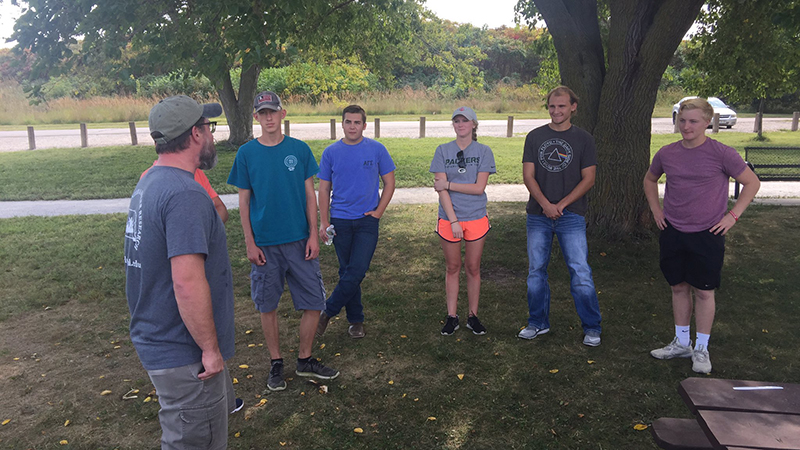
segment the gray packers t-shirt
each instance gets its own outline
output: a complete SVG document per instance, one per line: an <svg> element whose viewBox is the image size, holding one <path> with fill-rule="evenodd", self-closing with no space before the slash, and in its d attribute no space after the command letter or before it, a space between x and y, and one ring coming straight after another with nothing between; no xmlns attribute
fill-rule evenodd
<svg viewBox="0 0 800 450"><path fill-rule="evenodd" d="M492 150L487 146L474 141L463 151L463 162L459 156L460 149L454 140L437 147L429 171L433 173L445 173L448 181L452 183L473 184L477 182L478 172L496 173L495 162ZM479 195L466 194L450 191L450 196L456 216L461 221L468 221L480 219L487 215L486 207L487 199L485 192ZM448 219L440 203L438 217L444 219Z"/></svg>
<svg viewBox="0 0 800 450"><path fill-rule="evenodd" d="M556 131L545 125L532 130L527 136L524 146L523 163L530 162L535 164L535 179L546 198L555 204L568 195L581 181L581 169L597 165L596 151L594 139L588 132L573 125L566 131ZM585 195L569 205L564 209L583 216L587 213L588 202ZM543 214L542 208L533 197L529 196L526 210L528 214Z"/></svg>
<svg viewBox="0 0 800 450"><path fill-rule="evenodd" d="M145 369L152 370L179 367L201 361L202 352L187 329L179 313L173 287L170 258L187 254L202 254L205 258L205 275L210 287L213 313L219 347L223 358L227 360L234 355L234 325L232 276L227 248L225 228L208 195L191 173L174 167L154 166L137 184L131 199L125 233L124 258L126 273L126 294L131 315L130 330L131 339Z"/></svg>

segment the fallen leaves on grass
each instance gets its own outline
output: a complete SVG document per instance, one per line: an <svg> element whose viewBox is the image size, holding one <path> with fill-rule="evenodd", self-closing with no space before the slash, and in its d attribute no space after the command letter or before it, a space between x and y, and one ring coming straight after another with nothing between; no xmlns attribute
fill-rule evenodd
<svg viewBox="0 0 800 450"><path fill-rule="evenodd" d="M263 397L259 402L259 406L263 406L264 405L267 403L267 399L263 399Z"/></svg>
<svg viewBox="0 0 800 450"><path fill-rule="evenodd" d="M112 391L110 390L104 390L99 394L102 396L106 396L112 393Z"/></svg>
<svg viewBox="0 0 800 450"><path fill-rule="evenodd" d="M153 400L152 399L149 395L148 397L146 397L143 401L143 403L147 403Z"/></svg>
<svg viewBox="0 0 800 450"><path fill-rule="evenodd" d="M552 374L555 374L559 372L559 369L552 369L548 371Z"/></svg>
<svg viewBox="0 0 800 450"><path fill-rule="evenodd" d="M647 425L643 424L635 424L633 428L638 431L646 430L648 427Z"/></svg>
<svg viewBox="0 0 800 450"><path fill-rule="evenodd" d="M238 366L241 369L248 369L249 367L250 366L246 364L242 364Z"/></svg>
<svg viewBox="0 0 800 450"><path fill-rule="evenodd" d="M364 432L362 428L358 427L357 427L352 431L357 434L362 434Z"/></svg>
<svg viewBox="0 0 800 450"><path fill-rule="evenodd" d="M436 417L432 416L430 416L426 419L429 421L436 421Z"/></svg>
<svg viewBox="0 0 800 450"><path fill-rule="evenodd" d="M66 420L64 424L64 427L66 427L70 424L70 420Z"/></svg>
<svg viewBox="0 0 800 450"><path fill-rule="evenodd" d="M404 339L407 338L407 335L401 335L400 337Z"/></svg>
<svg viewBox="0 0 800 450"><path fill-rule="evenodd" d="M394 383L393 379L392 381L391 379L388 383L389 385L393 385Z"/></svg>
<svg viewBox="0 0 800 450"><path fill-rule="evenodd" d="M232 384L238 384L239 382L237 378L235 377L233 377L232 382Z"/></svg>
<svg viewBox="0 0 800 450"><path fill-rule="evenodd" d="M239 438L241 437L241 433L240 432L236 432L234 435L235 438Z"/></svg>
<svg viewBox="0 0 800 450"><path fill-rule="evenodd" d="M587 363L589 364L593 364L596 362L593 360L587 360Z"/></svg>
<svg viewBox="0 0 800 450"><path fill-rule="evenodd" d="M319 346L319 349L324 349L326 345L327 344L323 343Z"/></svg>
<svg viewBox="0 0 800 450"><path fill-rule="evenodd" d="M251 329L249 329L245 331L245 334L248 335L254 332L253 331L252 329Z"/></svg>
<svg viewBox="0 0 800 450"><path fill-rule="evenodd" d="M68 445L68 441L66 440L62 440L58 442L60 443L58 444L63 445Z"/></svg>
<svg viewBox="0 0 800 450"><path fill-rule="evenodd" d="M11 419L6 419L2 421L2 424L3 426L6 425L11 422Z"/></svg>
<svg viewBox="0 0 800 450"><path fill-rule="evenodd" d="M457 374L457 376L459 380L463 380L464 376L463 372L462 374Z"/></svg>

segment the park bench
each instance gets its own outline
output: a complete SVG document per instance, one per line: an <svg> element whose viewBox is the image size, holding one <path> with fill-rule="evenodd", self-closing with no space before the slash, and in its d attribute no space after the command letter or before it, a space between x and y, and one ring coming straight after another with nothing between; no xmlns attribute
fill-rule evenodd
<svg viewBox="0 0 800 450"><path fill-rule="evenodd" d="M760 181L800 181L800 147L791 147L747 146L745 149L745 161L758 177ZM735 189L734 198L738 198L739 194L739 183L735 182Z"/></svg>

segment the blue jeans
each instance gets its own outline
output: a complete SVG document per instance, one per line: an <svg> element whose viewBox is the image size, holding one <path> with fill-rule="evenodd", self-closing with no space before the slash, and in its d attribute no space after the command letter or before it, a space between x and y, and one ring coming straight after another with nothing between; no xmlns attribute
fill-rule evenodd
<svg viewBox="0 0 800 450"><path fill-rule="evenodd" d="M601 332L601 315L591 269L588 264L588 248L586 236L586 224L583 216L565 210L562 217L552 220L543 215L527 215L527 249L529 261L529 273L527 279L527 297L529 309L528 324L539 328L549 328L550 292L547 269L550 259L553 235L557 237L569 271L571 291L576 309L581 321L584 332L592 331Z"/></svg>
<svg viewBox="0 0 800 450"><path fill-rule="evenodd" d="M360 285L369 267L378 241L379 219L369 216L361 218L352 220L331 218L330 222L335 228L334 244L339 263L339 282L326 303L326 315L332 317L338 314L344 306L349 323L363 323L364 319Z"/></svg>

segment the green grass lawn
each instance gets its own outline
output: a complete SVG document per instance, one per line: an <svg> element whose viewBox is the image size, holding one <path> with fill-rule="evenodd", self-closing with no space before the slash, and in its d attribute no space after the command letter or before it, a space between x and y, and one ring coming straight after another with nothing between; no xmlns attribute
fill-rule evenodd
<svg viewBox="0 0 800 450"><path fill-rule="evenodd" d="M146 146L119 146L64 149L46 149L29 152L0 153L0 201L119 198L129 197L141 173L151 165L156 156L154 149ZM423 139L388 138L380 139L388 148L398 168L396 174L398 187L430 186L432 178L428 171L431 158L437 145L448 142L451 138L427 138ZM503 138L484 137L479 140L493 148L498 171L488 179L491 184L522 184L521 162L524 137ZM213 187L221 194L236 193L236 188L225 183L236 153L220 146L218 167L206 172ZM753 141L753 135L741 133L725 133L713 137L738 149L742 154L746 145L764 145ZM766 135L770 140L765 145L798 145L798 134L790 132L776 132ZM651 156L662 146L679 139L677 134L654 134L650 150ZM308 141L318 161L329 140L314 140Z"/></svg>
<svg viewBox="0 0 800 450"><path fill-rule="evenodd" d="M514 337L526 321L525 280L527 269L524 203L489 203L493 229L488 236L482 266L483 286L479 314L489 334L475 337L464 327L448 338L439 334L444 313L444 259L433 230L437 205L391 205L382 221L380 242L363 286L367 337L357 342L347 337L345 319L332 321L324 338L315 342L314 355L343 373L338 379L325 383L329 393L293 375L299 317L286 294L278 311L290 385L285 391L270 394L263 389L269 364L257 314L250 299L247 264L238 213L233 210L227 228L234 279L236 322L236 355L229 363L238 395L247 403L245 409L230 418L230 448L433 449L656 449L649 432L632 428L660 417L692 417L677 392L678 382L694 375L689 360L657 361L647 351L668 342L674 333L669 290L659 271L655 238L616 244L590 238L590 257L603 315L603 344L595 349L582 346L580 324L570 298L567 271L558 249L554 250L550 271L552 332L529 342ZM129 340L122 254L124 215L0 219L0 299L0 424L0 448L90 448L157 449L159 427L152 387ZM710 377L800 383L797 324L800 305L794 273L800 262L800 209L753 205L728 236L725 266L710 347L714 370ZM338 279L334 248L323 246L320 261L329 293ZM463 278L459 312L466 317L466 295ZM138 398L125 400L122 395L139 388Z"/></svg>

